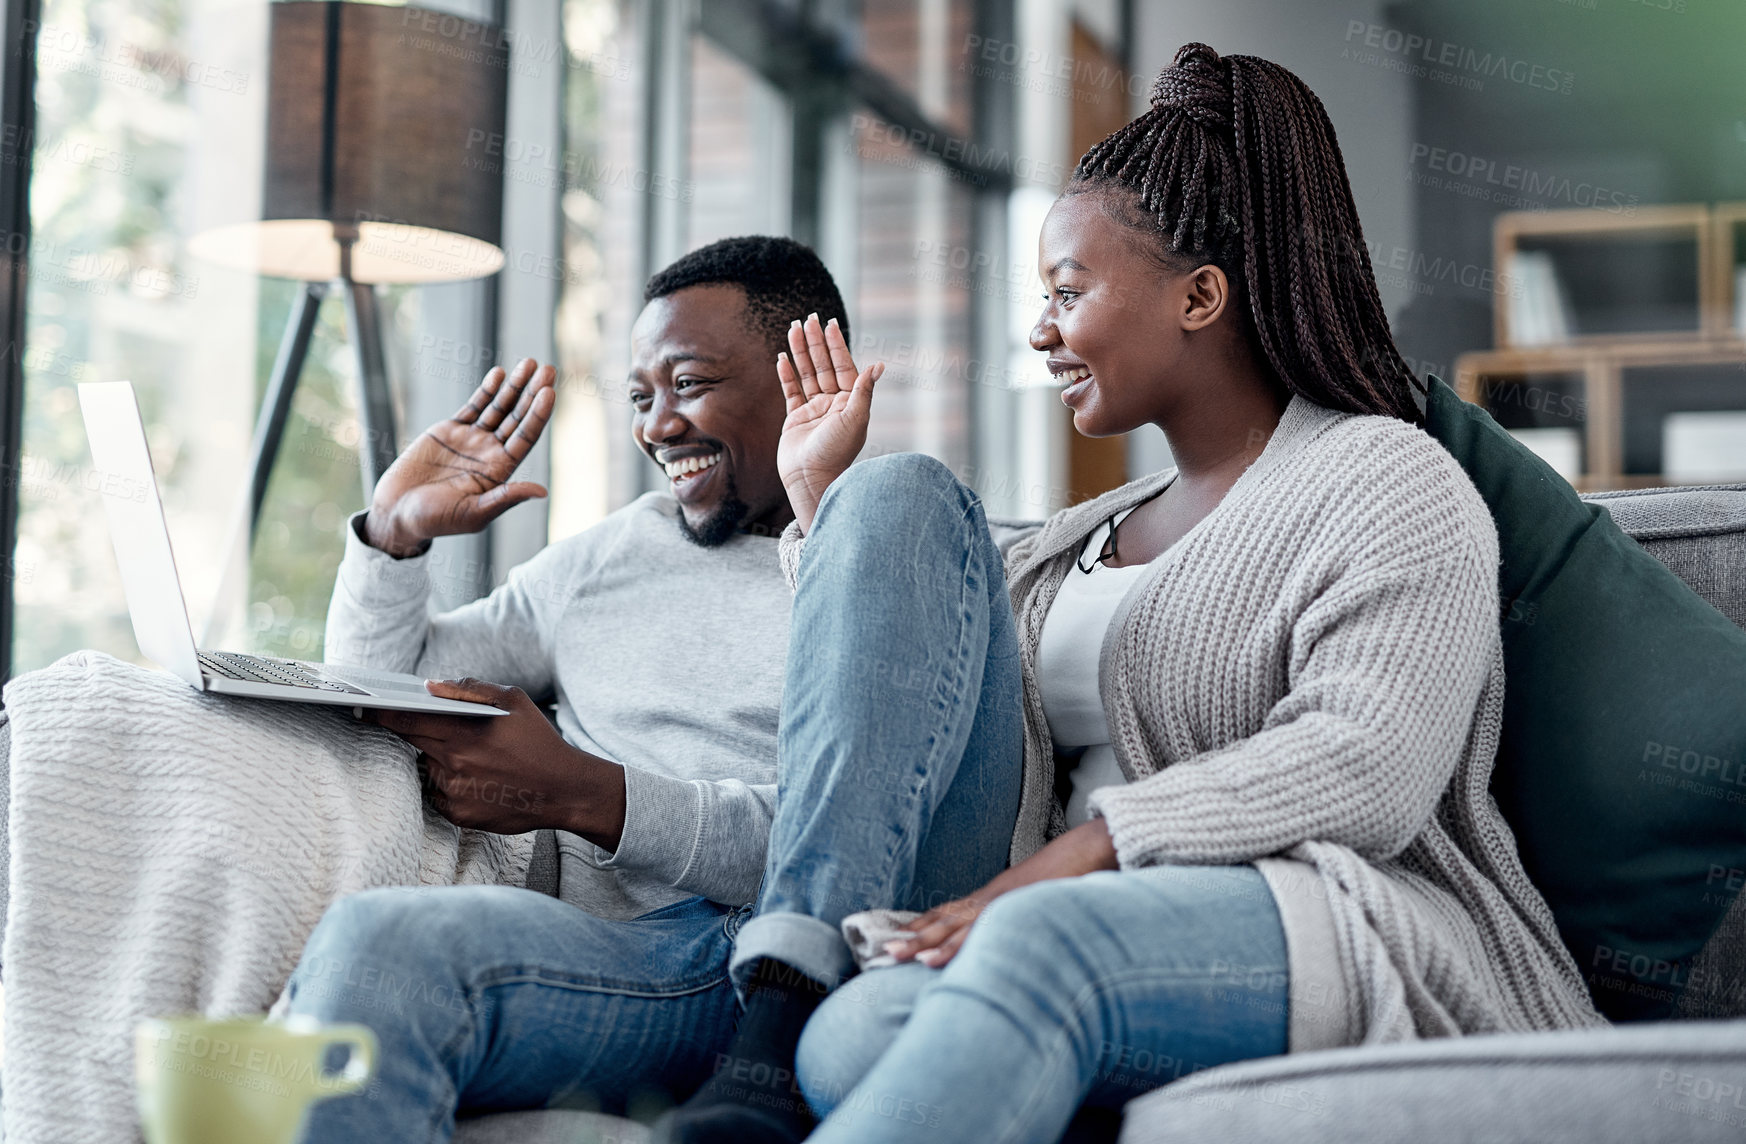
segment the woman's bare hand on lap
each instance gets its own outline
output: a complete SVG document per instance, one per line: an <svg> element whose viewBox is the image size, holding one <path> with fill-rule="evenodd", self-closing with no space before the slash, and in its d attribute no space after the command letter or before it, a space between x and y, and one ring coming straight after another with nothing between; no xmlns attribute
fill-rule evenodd
<svg viewBox="0 0 1746 1144"><path fill-rule="evenodd" d="M1035 883L1119 868L1114 845L1103 818L1094 818L1060 836L1025 861L1002 872L981 889L964 898L948 902L925 913L911 925L914 938L889 942L884 948L900 962L915 960L934 968L942 967L955 956L985 908L1002 894Z"/></svg>

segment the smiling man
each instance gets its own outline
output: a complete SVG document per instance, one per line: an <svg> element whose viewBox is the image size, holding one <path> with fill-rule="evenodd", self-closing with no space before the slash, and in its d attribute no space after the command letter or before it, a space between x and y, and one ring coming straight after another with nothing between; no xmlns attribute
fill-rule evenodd
<svg viewBox="0 0 1746 1144"><path fill-rule="evenodd" d="M633 329L633 365L629 394L633 410L633 438L664 470L679 508L680 529L694 544L715 548L741 532L775 536L794 517L774 463L785 412L772 365L791 321L812 312L848 327L839 295L827 272L808 249L784 239L732 239L703 248L654 276L646 289L647 306ZM763 378L763 387L734 381L746 378Z"/></svg>
<svg viewBox="0 0 1746 1144"><path fill-rule="evenodd" d="M502 833L558 829L561 898L501 886L368 891L336 902L310 939L290 990L292 1012L373 1025L384 1050L370 1096L320 1105L309 1138L329 1141L446 1140L458 1109L534 1108L562 1099L611 1109L652 1088L682 1097L711 1074L735 1027L736 1001L727 965L763 876L776 800L777 739L792 595L778 566L777 536L793 516L775 464L786 408L774 363L792 321L815 313L847 330L840 294L810 249L784 238L737 238L697 250L652 278L632 335L632 437L665 472L669 484L526 562L487 598L440 616L428 616L432 537L474 531L543 488L510 478L541 432L556 400L553 372L529 362L491 373L466 406L419 438L380 481L369 510L353 519L329 615L328 654L357 664L467 680L430 687L509 709L500 719L380 717L423 751L431 801L456 824ZM535 701L556 701L555 729Z"/></svg>
<svg viewBox="0 0 1746 1144"><path fill-rule="evenodd" d="M330 1144L446 1141L459 1113L574 1105L623 1112L640 1093L690 1100L660 1127L664 1139L687 1143L801 1140L811 1117L794 1081L795 1049L808 1016L855 968L841 923L866 908L926 907L961 898L1005 868L1019 802L1019 659L996 545L974 494L908 501L903 474L946 472L931 458L881 458L852 492L804 502L841 524L810 546L791 595L777 536L796 521L778 464L799 496L811 471L797 445L864 427L879 366L855 373L839 293L814 253L788 239L735 238L698 250L652 278L632 336L631 433L670 483L517 568L488 599L429 617L430 538L473 530L544 489L511 479L554 409L553 373L530 362L492 372L464 408L416 440L381 479L369 510L354 519L329 614L328 648L355 663L467 680L427 685L508 711L493 719L384 713L377 718L422 751L430 801L456 824L506 834L553 827L561 846L559 898L501 885L372 890L337 901L312 934L287 991L292 1014L372 1026L382 1047L369 1093L316 1106L308 1138ZM966 574L960 547L937 536L968 537L976 546L976 599L937 589ZM943 656L891 633L933 629L960 654ZM556 700L555 729L535 703Z"/></svg>

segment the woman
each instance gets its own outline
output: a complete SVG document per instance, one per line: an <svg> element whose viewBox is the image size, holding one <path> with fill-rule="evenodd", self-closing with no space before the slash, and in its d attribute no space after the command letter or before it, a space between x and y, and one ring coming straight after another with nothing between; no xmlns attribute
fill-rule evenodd
<svg viewBox="0 0 1746 1144"><path fill-rule="evenodd" d="M1333 130L1316 96L1278 65L1187 44L1157 80L1148 111L1089 151L1045 222L1038 251L1048 294L1030 344L1047 355L1079 432L1104 437L1155 422L1165 431L1178 466L1058 514L1005 560L1024 671L1024 782L1010 868L972 896L931 910L887 950L901 963L828 1000L806 1030L798 1070L826 1140L1056 1140L1082 1102L1116 1104L1195 1069L1242 1059L1362 1042L1599 1024L1584 986L1487 793L1504 691L1496 602L1497 537L1488 510L1454 460L1421 429L1412 376L1389 336ZM831 506L904 464L897 457L856 465L877 368L858 376L841 341L809 322L778 366L791 407L779 461L797 515L784 556L805 583L804 543L826 544L855 527ZM910 464L911 483L947 480Z"/></svg>

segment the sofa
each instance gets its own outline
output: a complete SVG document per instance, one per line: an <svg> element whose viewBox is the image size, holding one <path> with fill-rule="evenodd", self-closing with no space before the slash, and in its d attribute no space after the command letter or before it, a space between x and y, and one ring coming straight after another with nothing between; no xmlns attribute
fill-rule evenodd
<svg viewBox="0 0 1746 1144"><path fill-rule="evenodd" d="M1567 1033L1489 1036L1309 1053L1206 1070L1141 1097L1127 1105L1120 1132L1121 1144L1364 1144L1370 1142L1484 1141L1488 1144L1626 1144L1746 1140L1746 893L1740 893L1692 970L1693 985L1680 996L1673 1020ZM1583 498L1606 508L1623 530L1734 623L1746 629L1746 485L1604 492ZM461 1122L456 1144L645 1144L649 1131L641 1124L587 1110L549 1110L485 1116ZM530 887L556 892L555 853L543 843L530 874Z"/></svg>

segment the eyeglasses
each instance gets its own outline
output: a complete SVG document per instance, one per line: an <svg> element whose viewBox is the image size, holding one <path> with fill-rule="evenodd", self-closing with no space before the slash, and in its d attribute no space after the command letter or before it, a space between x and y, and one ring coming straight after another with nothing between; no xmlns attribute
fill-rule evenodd
<svg viewBox="0 0 1746 1144"><path fill-rule="evenodd" d="M1097 526L1087 539L1076 562L1077 566L1082 573L1090 574L1099 563L1105 563L1117 559L1116 544L1116 528L1118 516L1126 516L1123 512L1113 514ZM1088 565L1085 555L1095 548L1097 554Z"/></svg>

